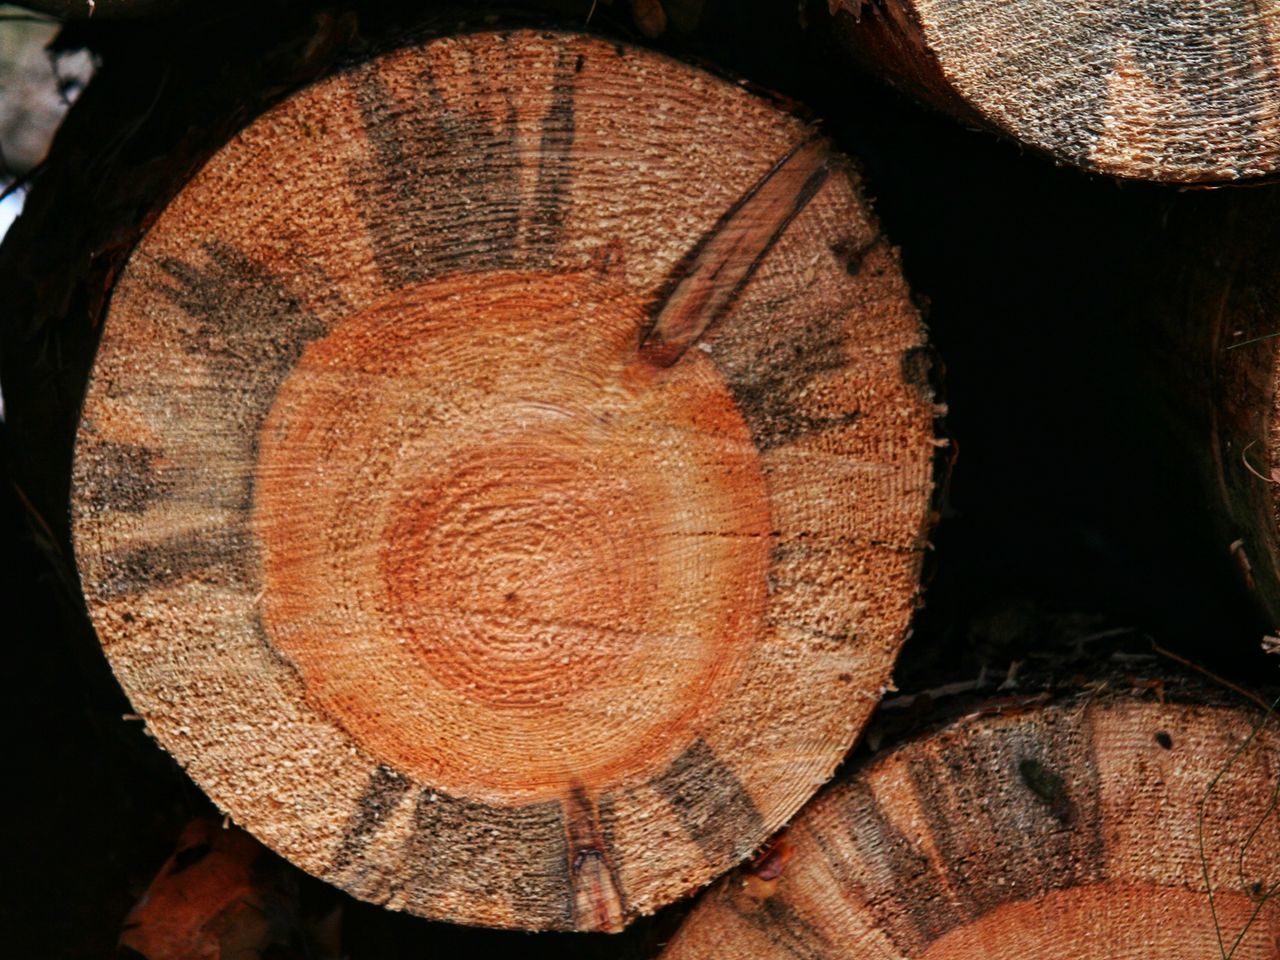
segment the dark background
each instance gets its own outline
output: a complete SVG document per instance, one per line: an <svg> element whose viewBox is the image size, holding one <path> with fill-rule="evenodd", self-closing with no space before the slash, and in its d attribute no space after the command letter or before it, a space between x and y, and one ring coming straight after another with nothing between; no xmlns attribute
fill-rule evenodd
<svg viewBox="0 0 1280 960"><path fill-rule="evenodd" d="M1280 662L1259 650L1267 625L1251 603L1203 482L1208 396L1198 388L1196 348L1170 333L1169 312L1198 309L1182 279L1229 237L1214 232L1228 215L1260 218L1275 209L1276 187L1208 191L1116 182L1065 168L935 114L865 75L826 40L824 5L708 0L700 27L649 43L790 97L863 165L865 183L930 326L956 456L940 500L926 599L895 675L904 694L985 676L992 691L1018 660L1024 685L1126 671L1141 679L1177 669L1150 641L1252 689L1276 684ZM123 917L170 851L184 821L211 808L170 759L124 714L130 711L85 621L66 557L66 489L70 436L92 337L85 331L51 342L27 309L34 300L16 295L0 302L0 370L10 422L0 431L7 481L0 490L0 546L8 561L0 590L6 671L0 723L10 779L3 796L4 892L0 899L0 954L28 957L109 956ZM63 284L74 307L85 294L63 274L76 260L64 252L92 242L84 222L132 216L69 172L83 157L117 151L107 170L135 169L166 155L166 136L195 156L315 70L263 67L320 10L360 14L356 56L415 31L486 25L475 4L463 15L436 5L219 4L167 18L71 26L61 43L95 50L102 70L52 149L48 175L33 181L32 204L43 194L42 265L14 276L16 230L0 262L6 291ZM452 928L363 906L304 878L303 898L316 912L342 901L345 955L355 958L452 956L462 948L534 956L647 956L669 933L684 907L678 905L618 936L510 934ZM583 27L589 3L554 3L537 10L492 9L498 23ZM640 43L622 2L597 8L589 29Z"/></svg>

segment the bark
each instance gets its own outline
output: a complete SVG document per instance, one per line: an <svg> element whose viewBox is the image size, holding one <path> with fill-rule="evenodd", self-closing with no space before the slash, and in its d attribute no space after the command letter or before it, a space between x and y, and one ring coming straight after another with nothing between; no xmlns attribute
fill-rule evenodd
<svg viewBox="0 0 1280 960"><path fill-rule="evenodd" d="M1217 182L1272 175L1280 164L1280 77L1274 53L1280 38L1272 5L1220 0L1198 3L1134 4L1119 0L1104 3L984 0L832 0L832 29L856 57L908 91L968 123L978 123L1063 162L1118 177L1175 182Z"/></svg>
<svg viewBox="0 0 1280 960"><path fill-rule="evenodd" d="M1236 205L1218 243L1200 261L1199 288L1214 291L1215 298L1199 297L1211 311L1209 329L1212 364L1212 477L1225 522L1223 538L1246 586L1253 591L1273 628L1280 626L1280 365L1277 350L1280 340L1280 233L1276 226L1280 205L1270 194L1256 203Z"/></svg>
<svg viewBox="0 0 1280 960"><path fill-rule="evenodd" d="M752 851L827 779L858 733L887 678L915 602L932 486L934 404L919 354L923 332L890 249L859 196L857 175L810 128L745 91L671 60L586 37L520 32L469 35L399 50L330 77L260 117L213 157L150 227L116 281L78 432L72 498L75 555L90 614L117 676L152 732L221 807L293 862L361 897L430 917L507 927L615 929L701 885Z"/></svg>
<svg viewBox="0 0 1280 960"><path fill-rule="evenodd" d="M868 957L973 960L980 958L1186 958L1228 955L1255 960L1274 957L1280 923L1279 823L1273 815L1280 760L1280 735L1260 710L1143 700L1094 692L1052 705L1020 708L1007 703L977 711L928 736L907 743L852 772L813 802L765 855L712 889L683 925L663 959Z"/></svg>
<svg viewBox="0 0 1280 960"><path fill-rule="evenodd" d="M1179 522L1231 568L1260 613L1263 626L1280 627L1280 386L1277 351L1280 344L1280 196L1270 187L1226 197L1208 195L1171 213L1153 247L1163 250L1163 279L1154 276L1149 297L1138 307L1153 350L1160 356L1163 379L1148 384L1152 419L1167 433L1172 473L1188 463L1199 478L1202 510Z"/></svg>

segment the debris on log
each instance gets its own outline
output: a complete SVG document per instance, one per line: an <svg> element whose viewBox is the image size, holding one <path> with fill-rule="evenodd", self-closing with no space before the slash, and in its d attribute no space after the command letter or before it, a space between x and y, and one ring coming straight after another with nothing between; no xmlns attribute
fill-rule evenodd
<svg viewBox="0 0 1280 960"><path fill-rule="evenodd" d="M784 834L786 860L769 855L736 872L704 896L663 955L664 960L715 958L890 958L920 960L1044 960L1066 956L1088 960L1134 960L1156 956L1178 960L1230 956L1238 960L1273 960L1280 937L1280 819L1275 815L1280 756L1278 721L1258 710L1142 701L1125 695L1102 698L1091 694L1051 706L975 712L949 727L895 749L827 789Z"/></svg>
<svg viewBox="0 0 1280 960"><path fill-rule="evenodd" d="M906 90L966 122L985 126L1066 163L1118 177L1178 182L1218 182L1274 174L1280 165L1280 71L1273 52L1280 43L1280 20L1274 4L1218 0L1164 3L1009 0L831 0L836 35L860 60Z"/></svg>
<svg viewBox="0 0 1280 960"><path fill-rule="evenodd" d="M832 775L886 685L916 599L931 502L935 412L920 324L892 248L880 236L851 167L803 123L741 88L668 58L587 37L520 31L463 35L389 53L323 80L260 117L215 155L151 225L116 282L82 414L74 466L72 528L84 595L105 654L148 729L222 808L287 859L359 897L432 918L521 929L613 929L703 885L751 853Z"/></svg>

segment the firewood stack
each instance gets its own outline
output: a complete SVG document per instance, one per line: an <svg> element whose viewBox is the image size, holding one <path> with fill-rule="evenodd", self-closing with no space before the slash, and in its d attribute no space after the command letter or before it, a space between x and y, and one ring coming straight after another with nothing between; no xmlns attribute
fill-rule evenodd
<svg viewBox="0 0 1280 960"><path fill-rule="evenodd" d="M132 127L150 162L115 147L94 194L110 200L110 226L83 228L64 244L79 279L67 296L29 253L71 202L33 188L33 208L0 253L0 276L28 322L4 358L9 371L50 338L67 337L84 400L68 424L66 524L45 531L134 714L219 811L289 863L359 900L433 921L527 931L619 931L656 910L690 911L663 958L1280 957L1280 745L1257 683L1156 681L1009 668L1001 699L938 659L906 732L861 742L912 629L957 453L943 425L942 370L903 272L912 257L882 231L855 161L798 107L646 46L577 30L393 28L370 40L355 9L323 12L265 62L256 100L206 104L202 123L183 126L163 92ZM890 0L840 5L807 21L841 71L868 65L923 100L1065 163L1127 179L1213 184L1273 173L1280 125L1280 79L1267 64L1280 11L1210 2L1190 10ZM1194 403L1167 391L1214 430L1186 430L1211 529L1264 617L1280 617L1276 342L1276 233L1242 202L1240 216L1197 249L1229 236L1228 270L1193 269L1142 315L1197 385ZM18 434L32 435L53 392L22 368L8 402ZM662 3L630 7L632 29L653 39L667 32ZM680 36L699 30L702 4L676 4ZM1262 348L1201 364L1202 343ZM158 943L186 941L145 899ZM107 115L89 91L84 130ZM237 833L242 873L259 854ZM209 942L266 942L222 929ZM252 915L220 904L194 917ZM180 848L160 876L181 873Z"/></svg>

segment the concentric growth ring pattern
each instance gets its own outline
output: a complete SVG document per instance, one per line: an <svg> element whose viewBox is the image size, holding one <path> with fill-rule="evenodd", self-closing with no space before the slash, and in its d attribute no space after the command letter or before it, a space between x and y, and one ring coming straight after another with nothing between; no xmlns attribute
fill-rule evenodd
<svg viewBox="0 0 1280 960"><path fill-rule="evenodd" d="M151 731L220 806L291 861L360 897L430 917L509 927L615 929L708 881L759 846L832 774L886 683L915 601L933 468L932 395L916 361L922 334L892 248L880 240L849 166L801 122L736 86L654 54L583 37L520 32L474 34L393 52L318 82L259 118L216 154L149 226L114 289L76 443L74 540L88 608L112 667Z"/></svg>
<svg viewBox="0 0 1280 960"><path fill-rule="evenodd" d="M583 276L482 273L407 288L310 344L280 390L262 431L254 527L263 545L267 636L298 668L315 701L378 759L456 794L493 797L560 795L571 781L606 782L671 762L736 683L743 653L761 630L770 547L768 499L755 445L722 377L701 350L657 382L630 376L645 315L640 304L623 298L589 301L587 294L609 294L602 281Z"/></svg>

